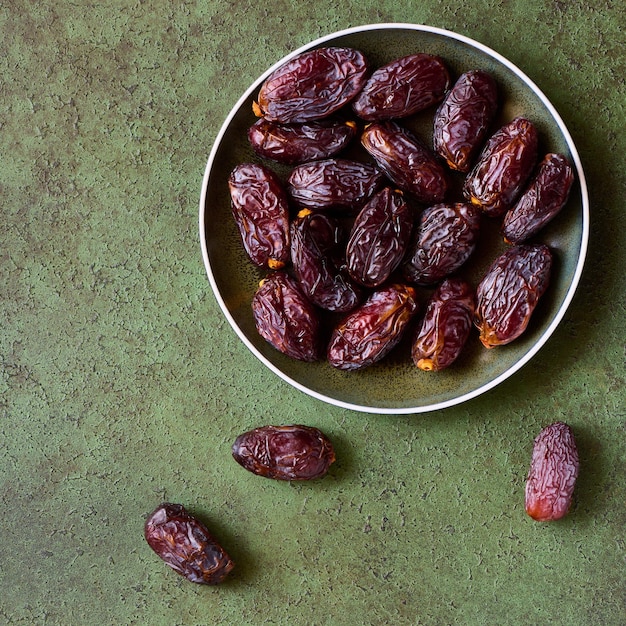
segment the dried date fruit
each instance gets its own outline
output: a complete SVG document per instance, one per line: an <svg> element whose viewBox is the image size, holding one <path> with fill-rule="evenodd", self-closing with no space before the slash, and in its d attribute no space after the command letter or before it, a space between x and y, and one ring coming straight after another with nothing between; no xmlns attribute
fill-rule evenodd
<svg viewBox="0 0 626 626"><path fill-rule="evenodd" d="M289 125L276 123L263 118L258 120L248 129L248 138L252 148L261 157L286 164L299 164L315 160L329 158L344 149L355 136L357 128L355 122L323 120Z"/></svg>
<svg viewBox="0 0 626 626"><path fill-rule="evenodd" d="M402 267L405 278L411 282L424 286L435 284L459 269L469 258L475 250L480 231L481 213L479 208L467 203L455 203L451 204L438 204L428 208L421 214L415 235L405 257Z"/></svg>
<svg viewBox="0 0 626 626"><path fill-rule="evenodd" d="M446 280L438 287L429 301L423 319L413 342L411 355L416 367L424 371L439 371L448 367L458 358L468 339L472 328L475 302L474 291L467 281L456 278L451 278Z"/></svg>
<svg viewBox="0 0 626 626"><path fill-rule="evenodd" d="M326 310L340 312L348 312L357 306L361 298L361 289L355 285L345 269L345 240L343 230L338 220L322 213L314 213L307 209L303 209L291 224L291 256L293 268L302 289L313 303Z"/></svg>
<svg viewBox="0 0 626 626"><path fill-rule="evenodd" d="M144 532L145 538L152 549L169 567L193 583L213 585L221 583L233 568L234 564L230 557L214 538L203 523L189 514L181 504L162 503L145 521Z"/></svg>
<svg viewBox="0 0 626 626"><path fill-rule="evenodd" d="M303 207L320 210L339 209L354 211L358 210L367 199L382 185L384 178L382 172L372 165L347 159L332 158L304 164L294 167L287 181L287 192L294 202Z"/></svg>
<svg viewBox="0 0 626 626"><path fill-rule="evenodd" d="M324 47L304 52L291 59L278 68L265 80L260 89L257 102L253 103L253 110L256 115L279 123L296 123L321 119L330 115L346 104L358 94L364 85L368 70L367 60L361 52L352 48L338 47Z"/></svg>
<svg viewBox="0 0 626 626"><path fill-rule="evenodd" d="M386 187L371 198L356 217L346 249L347 268L350 275L357 283L372 288L382 285L401 262L410 238L413 226L413 215L401 192Z"/></svg>
<svg viewBox="0 0 626 626"><path fill-rule="evenodd" d="M239 464L249 471L257 475L278 480L309 480L323 477L336 459L332 443L319 429L301 425L289 426L264 426L239 435L232 446L232 455Z"/></svg>
<svg viewBox="0 0 626 626"><path fill-rule="evenodd" d="M530 467L525 488L525 510L530 517L537 521L553 521L563 518L570 510L573 493L579 470L579 461L577 447L572 429L564 422L556 422L544 428L534 441Z"/></svg>
<svg viewBox="0 0 626 626"><path fill-rule="evenodd" d="M367 300L341 322L333 331L328 348L328 359L331 365L337 369L350 371L365 368L383 359L401 340L411 319L417 310L416 293L412 287L399 284L393 284L373 292Z"/></svg>
<svg viewBox="0 0 626 626"><path fill-rule="evenodd" d="M284 272L277 272L264 279L260 284L252 299L252 307L255 325L260 335L277 350L295 359L310 362L317 360L320 355L319 321L317 312L301 290L296 280Z"/></svg>
<svg viewBox="0 0 626 626"><path fill-rule="evenodd" d="M391 181L401 189L413 195L418 201L428 204L440 202L445 198L449 184L446 170L431 151L407 129L392 121L370 123L363 131L360 142Z"/></svg>
<svg viewBox="0 0 626 626"><path fill-rule="evenodd" d="M505 214L502 227L502 234L507 242L515 244L527 240L541 229L559 213L567 202L574 179L573 169L565 156L560 154L548 153L539 165L538 170L526 189L513 207Z"/></svg>
<svg viewBox="0 0 626 626"><path fill-rule="evenodd" d="M489 73L479 70L471 70L461 75L448 93L435 114L433 129L433 144L435 152L445 159L450 168L464 173L468 172L477 153L485 141L498 107L498 93L496 81Z"/></svg>
<svg viewBox="0 0 626 626"><path fill-rule="evenodd" d="M368 121L375 121L406 117L441 102L450 85L450 76L447 68L442 59L436 56L422 53L416 53L397 59L377 69L370 77L357 97L352 103L353 110L361 118Z"/></svg>
<svg viewBox="0 0 626 626"><path fill-rule="evenodd" d="M257 266L278 269L284 267L289 259L289 226L288 199L279 179L273 171L261 165L250 163L243 163L233 169L228 180L231 202L232 213L238 228L244 248L250 258Z"/></svg>
<svg viewBox="0 0 626 626"><path fill-rule="evenodd" d="M477 297L475 323L480 332L480 339L484 346L488 348L509 343L521 335L525 330L540 298L549 285L552 262L552 255L548 247L542 244L536 245L521 244L508 249L494 261L477 287Z"/></svg>
<svg viewBox="0 0 626 626"><path fill-rule="evenodd" d="M466 178L463 189L466 199L479 206L489 216L498 217L510 208L523 188L534 168L537 160L538 136L535 126L527 118L517 117L494 133L486 144L473 168Z"/></svg>

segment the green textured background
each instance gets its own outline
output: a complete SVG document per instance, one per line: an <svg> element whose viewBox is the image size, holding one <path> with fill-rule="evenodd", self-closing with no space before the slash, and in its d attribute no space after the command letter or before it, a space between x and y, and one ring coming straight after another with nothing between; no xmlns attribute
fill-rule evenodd
<svg viewBox="0 0 626 626"><path fill-rule="evenodd" d="M90 2L5 0L0 7L0 81L2 356L0 447L0 624L316 624L626 624L625 337L626 163L625 14L620 1L600 0L594 3L526 0L303 2ZM208 152L227 112L254 79L288 51L329 32L359 24L390 21L422 23L450 29L476 39L510 58L548 94L574 137L588 177L592 214L589 258L579 291L562 325L532 362L498 388L468 403L438 413L399 417L360 414L327 406L289 387L260 365L227 325L211 292L201 258L197 228L198 198ZM241 431L265 423L303 422L320 427L335 441L338 459L327 478L310 484L273 483L247 473L230 459L230 443ZM142 540L143 519L162 499L184 503L211 527L238 564L231 578L219 588L192 585L165 567ZM535 524L523 512L523 486L533 438L542 426L559 418L573 425L579 444L581 468L572 514L555 524Z"/></svg>

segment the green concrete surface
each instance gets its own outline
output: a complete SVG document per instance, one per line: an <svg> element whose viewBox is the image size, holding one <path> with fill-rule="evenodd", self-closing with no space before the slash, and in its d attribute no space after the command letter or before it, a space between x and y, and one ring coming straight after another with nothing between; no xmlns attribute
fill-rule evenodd
<svg viewBox="0 0 626 626"><path fill-rule="evenodd" d="M1 290L0 559L0 623L79 625L474 625L623 625L626 621L625 409L626 125L626 15L619 1L573 2L528 0L288 2L41 1L5 0L0 6ZM414 22L450 29L487 44L521 67L549 96L574 136L587 176L592 204L589 258L576 296L562 324L539 354L511 379L481 397L444 411L412 416L368 415L328 406L290 387L257 362L233 333L213 296L202 264L197 227L198 198L207 157L224 117L253 79L290 50L331 31L372 22ZM247 473L229 457L235 435L259 424L296 422L320 426L336 444L337 460L326 479L302 484L272 482ZM231 577L220 587L194 586L172 572L153 554L143 539L143 519L163 500L183 503L209 526L237 563ZM532 522L523 511L523 489L533 438L544 424L565 419L576 433L582 465L569 517L552 525Z"/></svg>

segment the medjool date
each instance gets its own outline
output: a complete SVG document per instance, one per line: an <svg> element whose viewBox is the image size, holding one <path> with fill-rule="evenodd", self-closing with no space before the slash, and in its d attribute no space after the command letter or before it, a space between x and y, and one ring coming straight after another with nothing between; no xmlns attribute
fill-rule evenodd
<svg viewBox="0 0 626 626"><path fill-rule="evenodd" d="M537 160L538 136L536 128L528 119L518 117L495 132L488 141L464 183L463 192L467 200L481 207L486 214L497 218L510 208L523 188L534 168Z"/></svg>
<svg viewBox="0 0 626 626"><path fill-rule="evenodd" d="M481 210L473 205L464 203L454 203L452 204L438 204L428 208L421 214L415 235L402 265L405 278L419 285L428 285L435 284L461 267L469 258L475 249L480 232Z"/></svg>
<svg viewBox="0 0 626 626"><path fill-rule="evenodd" d="M289 426L264 426L247 432L237 437L232 447L233 458L244 468L257 475L278 480L309 480L323 477L336 459L332 443L319 429L301 425Z"/></svg>
<svg viewBox="0 0 626 626"><path fill-rule="evenodd" d="M468 339L472 328L475 301L473 288L465 281L455 277L444 281L435 291L428 304L412 346L412 360L418 368L425 371L439 371L448 367L458 358Z"/></svg>
<svg viewBox="0 0 626 626"><path fill-rule="evenodd" d="M496 82L489 73L479 70L471 70L460 76L439 107L434 118L433 146L436 153L443 157L451 168L464 173L468 172L477 153L482 146L498 108L498 95Z"/></svg>
<svg viewBox="0 0 626 626"><path fill-rule="evenodd" d="M261 157L287 164L298 164L320 159L328 158L336 154L346 147L356 134L357 125L353 122L323 120L289 125L276 123L263 118L259 120L248 129L248 139L255 152Z"/></svg>
<svg viewBox="0 0 626 626"><path fill-rule="evenodd" d="M146 520L144 527L145 539L156 554L172 569L194 583L213 585L221 583L235 565L230 557L214 538L204 524L189 514L181 504L162 503Z"/></svg>
<svg viewBox="0 0 626 626"><path fill-rule="evenodd" d="M502 227L503 236L507 242L515 244L526 240L539 231L560 212L567 202L574 179L573 170L566 157L560 154L551 153L546 155L540 164L537 172L524 192L513 207L505 215Z"/></svg>
<svg viewBox="0 0 626 626"><path fill-rule="evenodd" d="M276 349L295 359L311 362L317 360L320 355L319 321L317 313L313 306L302 292L296 280L284 272L276 272L262 281L253 297L252 306L255 325L260 335Z"/></svg>
<svg viewBox="0 0 626 626"><path fill-rule="evenodd" d="M556 422L544 428L534 441L530 467L525 488L525 510L530 517L537 521L552 521L560 519L568 513L571 506L573 493L579 470L579 461L577 447L572 429L564 422Z"/></svg>
<svg viewBox="0 0 626 626"><path fill-rule="evenodd" d="M361 137L362 145L394 184L413 195L418 201L428 204L440 202L445 198L449 184L446 170L431 151L407 129L394 122L374 122L366 127Z"/></svg>
<svg viewBox="0 0 626 626"><path fill-rule="evenodd" d="M347 268L350 275L359 284L372 288L380 286L398 266L402 260L412 232L413 222L412 210L406 202L402 193L387 187L371 198L356 217L346 249Z"/></svg>
<svg viewBox="0 0 626 626"><path fill-rule="evenodd" d="M312 302L322 308L330 311L347 312L355 308L361 298L361 289L355 285L345 269L345 241L343 231L339 221L323 213L315 213L305 208L291 224L291 256L293 268L302 289Z"/></svg>
<svg viewBox="0 0 626 626"><path fill-rule="evenodd" d="M299 165L293 168L287 182L287 192L296 204L308 208L322 210L335 208L352 211L357 211L370 196L382 185L384 176L377 168L369 164L347 159L332 158Z"/></svg>
<svg viewBox="0 0 626 626"><path fill-rule="evenodd" d="M451 84L448 70L442 59L436 56L422 53L416 53L399 58L377 69L366 82L362 90L352 104L353 109L360 118L370 121L407 117L440 102Z"/></svg>
<svg viewBox="0 0 626 626"><path fill-rule="evenodd" d="M552 255L548 247L542 244L536 245L521 244L508 249L494 261L477 287L477 297L475 323L480 332L480 339L484 346L488 348L509 343L521 335L525 330L540 298L548 287L552 263Z"/></svg>
<svg viewBox="0 0 626 626"><path fill-rule="evenodd" d="M233 168L228 181L231 199L232 213L238 228L244 248L252 261L258 266L273 269L279 269L285 266L289 258L289 220L287 196L277 175L271 170L261 165L250 163L243 163Z"/></svg>
<svg viewBox="0 0 626 626"><path fill-rule="evenodd" d="M350 101L359 93L365 82L368 69L367 60L361 52L352 48L338 47L324 47L304 52L291 59L278 68L265 80L260 89L257 101L252 105L256 115L279 123L296 123L322 119L333 113Z"/></svg>
<svg viewBox="0 0 626 626"><path fill-rule="evenodd" d="M348 316L334 329L328 348L328 359L331 365L339 370L358 370L376 363L386 356L398 343L402 338L410 321L417 310L416 293L412 287L399 284L393 284L373 292L367 300Z"/></svg>

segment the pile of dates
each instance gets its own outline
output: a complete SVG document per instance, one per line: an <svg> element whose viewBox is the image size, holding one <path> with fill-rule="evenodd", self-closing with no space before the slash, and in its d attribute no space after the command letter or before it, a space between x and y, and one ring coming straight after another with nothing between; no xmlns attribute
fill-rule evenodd
<svg viewBox="0 0 626 626"><path fill-rule="evenodd" d="M324 359L339 370L357 370L382 360L403 338L411 342L411 357L418 368L428 371L445 369L457 359L475 328L486 348L510 343L524 332L536 306L551 281L553 252L534 236L565 207L575 176L566 156L554 153L540 154L538 131L530 119L520 116L501 124L497 122L501 104L495 77L479 69L469 70L454 79L444 59L426 53L411 54L374 69L358 49L324 47L301 53L274 71L262 85L252 109L259 119L248 129L248 140L258 159L235 166L228 180L233 215L250 261L267 272L251 302L258 333L278 351L307 363ZM475 286L461 275L478 246L485 220L499 220L505 251L497 257ZM410 129L412 119L432 115L432 133L427 142Z"/></svg>

